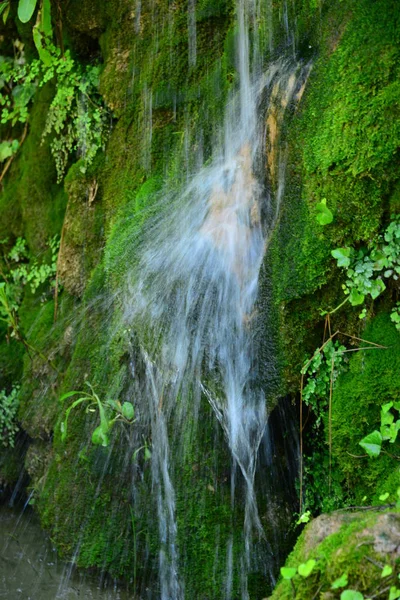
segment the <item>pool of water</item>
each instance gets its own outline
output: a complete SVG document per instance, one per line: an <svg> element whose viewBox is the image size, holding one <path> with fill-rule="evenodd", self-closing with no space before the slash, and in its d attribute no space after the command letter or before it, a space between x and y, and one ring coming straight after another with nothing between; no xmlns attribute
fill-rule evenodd
<svg viewBox="0 0 400 600"><path fill-rule="evenodd" d="M133 595L123 590L118 589L112 582L101 583L98 574L97 576L73 569L71 565L62 562L58 557L55 549L46 535L42 530L35 515L29 507L24 511L13 508L0 507L0 599L13 600L71 600L75 599L112 600L133 600Z"/></svg>

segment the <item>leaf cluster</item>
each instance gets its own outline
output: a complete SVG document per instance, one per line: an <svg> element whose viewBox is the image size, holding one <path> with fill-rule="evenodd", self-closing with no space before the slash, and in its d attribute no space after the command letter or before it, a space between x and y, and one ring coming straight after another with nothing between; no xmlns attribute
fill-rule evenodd
<svg viewBox="0 0 400 600"><path fill-rule="evenodd" d="M96 407L100 418L100 423L94 430L91 438L93 445L100 445L106 447L109 445L109 434L115 422L120 421L130 424L135 423L134 412L134 406L129 402L125 402L121 404L118 400L107 399L102 402L90 382L85 382L89 389L88 391L70 391L61 396L60 403L75 396L80 396L67 408L64 419L61 424L61 440L65 441L67 437L67 429L69 416L72 410L81 404L86 403L86 412L96 412Z"/></svg>
<svg viewBox="0 0 400 600"><path fill-rule="evenodd" d="M5 447L14 447L15 443L15 436L19 429L17 421L17 416L19 405L19 386L14 386L8 395L5 390L0 390L0 443Z"/></svg>
<svg viewBox="0 0 400 600"><path fill-rule="evenodd" d="M329 340L323 347L317 350L311 358L306 360L302 370L302 374L307 376L307 381L303 388L302 394L302 398L306 405L311 407L316 417L316 426L319 427L328 404L331 379L335 380L345 365L343 352L347 349L337 341Z"/></svg>
<svg viewBox="0 0 400 600"><path fill-rule="evenodd" d="M11 123L12 127L19 123L27 123L29 116L29 105L37 89L50 81L54 82L56 91L48 111L45 125L42 135L42 141L50 135L50 147L56 166L58 184L62 181L70 157L75 151L82 160L81 172L84 172L93 161L99 149L104 146L108 134L107 121L107 113L98 90L100 69L98 65L82 66L74 60L68 49L64 54L49 41L38 58L26 64L22 45L15 41L19 54L13 59L4 56L0 57L0 103L2 107L1 124ZM3 140L0 146L0 160L4 160L18 150L18 140Z"/></svg>
<svg viewBox="0 0 400 600"><path fill-rule="evenodd" d="M357 250L352 247L343 247L332 250L331 254L337 261L338 266L346 270L347 280L342 287L350 302L354 306L363 304L366 296L376 299L386 288L385 280L392 279L397 281L400 274L400 215L392 215L392 221L376 243L372 243L369 248Z"/></svg>
<svg viewBox="0 0 400 600"><path fill-rule="evenodd" d="M376 430L364 437L359 443L361 446L371 458L377 458L380 454L382 450L382 445L385 440L392 444L396 442L400 428L400 402L390 402L383 405L381 409L381 422L380 431ZM392 411L397 411L397 415Z"/></svg>

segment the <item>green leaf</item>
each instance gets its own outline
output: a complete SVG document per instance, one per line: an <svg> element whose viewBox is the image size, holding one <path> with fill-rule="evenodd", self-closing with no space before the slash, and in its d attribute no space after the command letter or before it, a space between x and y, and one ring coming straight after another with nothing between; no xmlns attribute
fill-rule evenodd
<svg viewBox="0 0 400 600"><path fill-rule="evenodd" d="M364 600L364 596L360 592L348 589L341 593L340 600Z"/></svg>
<svg viewBox="0 0 400 600"><path fill-rule="evenodd" d="M397 600L399 597L400 599L400 591L397 587L393 586L390 588L389 599L390 600Z"/></svg>
<svg viewBox="0 0 400 600"><path fill-rule="evenodd" d="M51 13L51 4L50 0L43 0L42 6L41 17L41 30L44 35L48 38L52 37Z"/></svg>
<svg viewBox="0 0 400 600"><path fill-rule="evenodd" d="M280 572L282 577L286 580L290 580L296 575L297 571L297 568L281 567Z"/></svg>
<svg viewBox="0 0 400 600"><path fill-rule="evenodd" d="M311 515L311 511L308 510L301 515L300 516L296 523L296 525L298 525L303 523L307 523L310 521Z"/></svg>
<svg viewBox="0 0 400 600"><path fill-rule="evenodd" d="M391 566L389 565L385 565L383 569L382 568L381 578L383 578L387 577L392 574L393 570Z"/></svg>
<svg viewBox="0 0 400 600"><path fill-rule="evenodd" d="M314 568L316 564L316 562L314 559L310 559L305 563L299 565L298 568L298 572L301 576L306 578L310 575Z"/></svg>
<svg viewBox="0 0 400 600"><path fill-rule="evenodd" d="M382 414L386 414L393 406L393 402L390 402L383 405L382 404L381 410Z"/></svg>
<svg viewBox="0 0 400 600"><path fill-rule="evenodd" d="M128 402L124 402L122 405L121 412L125 419L130 420L130 421L134 419L134 408L132 404Z"/></svg>
<svg viewBox="0 0 400 600"><path fill-rule="evenodd" d="M351 249L349 248L338 248L331 251L331 255L336 259L337 259L337 263L339 267L348 267L350 264L350 255Z"/></svg>
<svg viewBox="0 0 400 600"><path fill-rule="evenodd" d="M0 15L2 14L9 5L9 2L7 1L3 1L5 2L1 2L0 7Z"/></svg>
<svg viewBox="0 0 400 600"><path fill-rule="evenodd" d="M39 28L35 26L33 29L33 39L40 58L45 66L49 67L53 64L53 59L51 54L45 47L43 43L43 35Z"/></svg>
<svg viewBox="0 0 400 600"><path fill-rule="evenodd" d="M85 393L86 392L78 391L70 391L62 395L59 399L60 402L63 402L64 400L69 398L73 396L73 395Z"/></svg>
<svg viewBox="0 0 400 600"><path fill-rule="evenodd" d="M71 406L67 409L64 422L61 423L61 441L65 441L67 434L67 426L69 415L72 409L74 408L83 402L87 401L88 400L87 396L80 398L73 402Z"/></svg>
<svg viewBox="0 0 400 600"><path fill-rule="evenodd" d="M6 24L10 11L10 2L6 2L6 8L4 9L3 16L3 23Z"/></svg>
<svg viewBox="0 0 400 600"><path fill-rule="evenodd" d="M331 586L331 589L338 589L342 587L345 587L348 583L348 577L346 573L344 573L344 574L333 582Z"/></svg>
<svg viewBox="0 0 400 600"><path fill-rule="evenodd" d="M380 501L385 501L389 497L389 493L387 492L385 493L380 495L379 498Z"/></svg>
<svg viewBox="0 0 400 600"><path fill-rule="evenodd" d="M386 287L384 283L381 279L377 279L371 282L373 287L372 288L370 292L372 298L375 299L386 289Z"/></svg>
<svg viewBox="0 0 400 600"><path fill-rule="evenodd" d="M374 458L378 457L381 451L382 440L382 436L380 432L375 430L375 431L369 434L362 439L359 444L367 453L370 457Z"/></svg>
<svg viewBox="0 0 400 600"><path fill-rule="evenodd" d="M144 457L145 461L151 460L152 454L149 448L146 446L144 450Z"/></svg>
<svg viewBox="0 0 400 600"><path fill-rule="evenodd" d="M100 445L106 448L109 444L109 439L106 433L103 429L102 425L100 425L93 431L91 440L94 445Z"/></svg>
<svg viewBox="0 0 400 600"><path fill-rule="evenodd" d="M333 215L331 211L329 209L326 204L326 199L324 198L316 206L317 213L316 218L319 224L323 226L330 224L333 220Z"/></svg>
<svg viewBox="0 0 400 600"><path fill-rule="evenodd" d="M21 22L26 23L30 20L33 14L37 4L37 0L19 0L18 11L18 16Z"/></svg>
<svg viewBox="0 0 400 600"><path fill-rule="evenodd" d="M350 291L349 299L352 306L356 306L361 304L364 302L365 296L354 288L352 288L351 293Z"/></svg>
<svg viewBox="0 0 400 600"><path fill-rule="evenodd" d="M393 413L389 412L387 412L381 414L381 426L390 425L392 424L394 420L394 416Z"/></svg>

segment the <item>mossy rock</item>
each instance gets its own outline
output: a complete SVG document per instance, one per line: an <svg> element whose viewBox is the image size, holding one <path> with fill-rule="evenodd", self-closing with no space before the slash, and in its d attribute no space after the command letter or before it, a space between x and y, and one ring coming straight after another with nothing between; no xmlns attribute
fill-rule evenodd
<svg viewBox="0 0 400 600"><path fill-rule="evenodd" d="M363 593L367 597L373 595L376 590L396 583L399 565L400 511L370 512L366 511L353 513L338 512L331 515L322 515L308 524L299 538L293 551L285 563L285 567L297 569L301 564L313 559L316 563L310 575L306 577L296 574L292 580L296 591L295 597L299 600L308 600L312 598L333 599L339 598L345 586L332 591L332 583L346 572L348 580L347 588ZM290 600L294 597L291 582L281 578L269 600ZM393 566L393 575L382 580L381 575L384 564Z"/></svg>

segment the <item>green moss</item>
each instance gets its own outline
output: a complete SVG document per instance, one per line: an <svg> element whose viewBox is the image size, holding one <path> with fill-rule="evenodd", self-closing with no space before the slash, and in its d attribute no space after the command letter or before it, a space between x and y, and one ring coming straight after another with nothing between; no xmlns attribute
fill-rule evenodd
<svg viewBox="0 0 400 600"><path fill-rule="evenodd" d="M356 245L375 238L388 211L390 197L391 209L395 209L398 174L395 153L399 137L397 126L393 126L393 116L398 113L394 91L398 77L398 47L395 41L400 33L395 5L390 0L364 1L345 4L326 3L320 23L319 55L315 62L299 109L286 125L289 154L286 181L286 191L280 218L266 258L266 271L272 279L271 301L276 306L278 350L280 369L292 390L298 389L300 367L308 351L318 346L321 321L320 310L332 310L343 300L341 287L342 275L335 267L330 252L334 247ZM334 316L336 324L355 334L360 330L350 306ZM324 198L334 215L334 223L323 228L317 223L315 205ZM311 16L316 4L303 3L301 9ZM381 67L376 68L375 56Z"/></svg>
<svg viewBox="0 0 400 600"><path fill-rule="evenodd" d="M329 598L339 598L342 590L329 591L332 583L344 573L348 575L348 588L358 590L368 596L381 584L381 568L372 563L384 564L391 562L397 558L391 554L390 544L381 544L382 551L378 551L379 543L379 536L390 536L390 527L398 525L399 513L380 514L376 513L359 513L354 515L337 515L333 517L321 517L320 526L316 520L308 525L300 537L285 566L294 568L310 559L316 560L316 566L308 579L298 575L293 579L296 589L296 597L300 600L308 600L318 594L329 593ZM294 596L290 582L281 579L271 596L271 600L289 600Z"/></svg>
<svg viewBox="0 0 400 600"><path fill-rule="evenodd" d="M395 460L389 456L383 454L376 459L353 457L365 454L359 443L364 436L380 427L380 408L383 404L397 399L400 385L400 336L387 314L381 314L374 319L366 329L362 337L367 340L383 345L387 349L377 349L352 353L347 372L340 377L335 385L333 398L332 421L333 451L340 470L346 480L346 486L357 505L365 495L368 502L379 500L378 496L385 492L395 493L400 484L400 476ZM400 443L390 444L386 441L386 450L392 454L400 455Z"/></svg>
<svg viewBox="0 0 400 600"><path fill-rule="evenodd" d="M34 254L39 255L45 250L45 246L49 239L60 232L66 204L66 196L56 181L56 174L54 162L50 152L48 139L42 145L42 135L49 105L54 93L53 87L48 84L37 91L29 120L29 131L19 154L12 164L9 177L5 181L4 190L0 197L0 237L21 236L27 240L29 247Z"/></svg>

